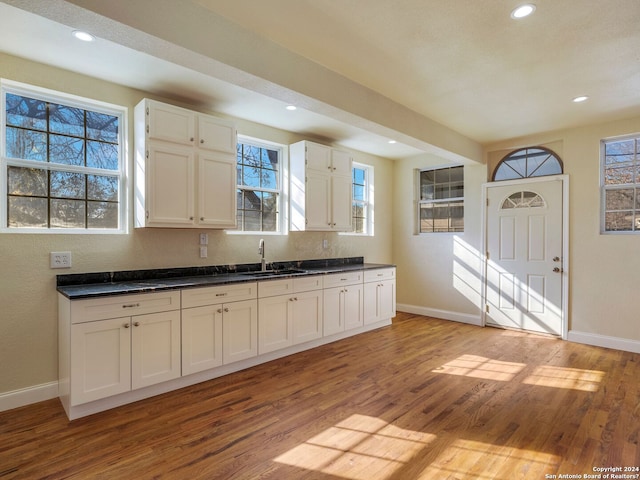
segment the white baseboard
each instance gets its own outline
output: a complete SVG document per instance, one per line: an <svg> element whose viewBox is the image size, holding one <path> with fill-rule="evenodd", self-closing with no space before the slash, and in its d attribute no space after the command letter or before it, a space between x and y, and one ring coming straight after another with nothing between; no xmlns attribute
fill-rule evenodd
<svg viewBox="0 0 640 480"><path fill-rule="evenodd" d="M631 352L636 353L640 353L640 341L627 339L618 337L614 337L576 331L569 331L567 339L569 341L595 346Z"/></svg>
<svg viewBox="0 0 640 480"><path fill-rule="evenodd" d="M398 311L427 316L479 326L482 326L482 319L480 314L475 315L431 308L427 307L402 304L397 304L396 309Z"/></svg>
<svg viewBox="0 0 640 480"><path fill-rule="evenodd" d="M25 388L4 393L0 393L0 411L4 411L55 398L58 396L58 381L48 383Z"/></svg>

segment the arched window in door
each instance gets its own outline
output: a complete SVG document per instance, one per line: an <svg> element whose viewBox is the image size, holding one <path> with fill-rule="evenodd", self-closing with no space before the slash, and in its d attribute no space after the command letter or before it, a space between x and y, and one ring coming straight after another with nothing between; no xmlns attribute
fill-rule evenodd
<svg viewBox="0 0 640 480"><path fill-rule="evenodd" d="M552 175L563 174L563 165L561 160L555 153L548 149L543 147L531 147L529 148L520 149L510 153L501 160L494 171L492 181L499 181L519 179Z"/></svg>

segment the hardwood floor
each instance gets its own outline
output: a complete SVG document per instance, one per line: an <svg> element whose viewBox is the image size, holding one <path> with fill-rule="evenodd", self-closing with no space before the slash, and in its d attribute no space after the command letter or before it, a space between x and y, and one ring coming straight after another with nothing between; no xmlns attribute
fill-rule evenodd
<svg viewBox="0 0 640 480"><path fill-rule="evenodd" d="M640 355L577 344L529 334L473 326L399 313L391 326L144 401L69 422L57 399L0 413L0 479L305 479L322 480L505 479L544 479L562 475L595 474L594 467L640 467Z"/></svg>

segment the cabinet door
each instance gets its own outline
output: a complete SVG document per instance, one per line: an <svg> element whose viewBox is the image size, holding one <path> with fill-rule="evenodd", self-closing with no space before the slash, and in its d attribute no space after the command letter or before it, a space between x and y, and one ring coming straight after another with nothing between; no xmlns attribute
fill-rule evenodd
<svg viewBox="0 0 640 480"><path fill-rule="evenodd" d="M194 155L192 149L155 143L148 147L148 159L146 185L147 218L145 223L150 226L188 226L194 224Z"/></svg>
<svg viewBox="0 0 640 480"><path fill-rule="evenodd" d="M257 300L249 300L247 301L230 303L223 305L223 363L226 364L256 356L258 351L257 344L257 332L258 328L257 313Z"/></svg>
<svg viewBox="0 0 640 480"><path fill-rule="evenodd" d="M237 146L235 125L218 118L202 115L198 115L198 147L204 149L213 150L235 154Z"/></svg>
<svg viewBox="0 0 640 480"><path fill-rule="evenodd" d="M364 283L364 324L374 323L380 319L379 310L379 294L380 282Z"/></svg>
<svg viewBox="0 0 640 480"><path fill-rule="evenodd" d="M236 227L236 167L235 158L226 154L206 153L200 152L198 162L199 166L198 197L198 224L202 226L221 227Z"/></svg>
<svg viewBox="0 0 640 480"><path fill-rule="evenodd" d="M326 146L310 142L305 142L306 156L306 169L316 170L325 173L329 173L332 171L331 162L331 148Z"/></svg>
<svg viewBox="0 0 640 480"><path fill-rule="evenodd" d="M288 295L262 298L258 301L259 316L258 329L258 352L262 354L281 349L292 345L292 319L293 297Z"/></svg>
<svg viewBox="0 0 640 480"><path fill-rule="evenodd" d="M351 178L352 174L352 158L350 153L331 149L331 158L332 172L336 175L347 176Z"/></svg>
<svg viewBox="0 0 640 480"><path fill-rule="evenodd" d="M147 133L149 138L159 140L188 145L194 145L195 129L195 114L185 109L162 103L153 101L148 101L146 110L147 118Z"/></svg>
<svg viewBox="0 0 640 480"><path fill-rule="evenodd" d="M182 310L182 376L221 366L223 361L222 352L223 341L222 337L223 313L222 305L212 305L203 307L190 308Z"/></svg>
<svg viewBox="0 0 640 480"><path fill-rule="evenodd" d="M344 331L344 326L342 302L342 287L337 287L335 288L325 289L323 295L323 335L326 336Z"/></svg>
<svg viewBox="0 0 640 480"><path fill-rule="evenodd" d="M131 359L131 367L132 389L140 388L180 377L181 373L180 316L180 310L131 317L132 324L131 333L132 354Z"/></svg>
<svg viewBox="0 0 640 480"><path fill-rule="evenodd" d="M131 390L131 341L130 318L126 317L71 325L71 401L71 405L77 405L125 392Z"/></svg>
<svg viewBox="0 0 640 480"><path fill-rule="evenodd" d="M344 322L344 326L345 330L360 327L363 325L364 316L363 305L363 287L362 283L357 285L349 285L345 287L342 294Z"/></svg>
<svg viewBox="0 0 640 480"><path fill-rule="evenodd" d="M318 231L327 230L332 230L331 209L331 178L330 174L308 171L306 176L305 209L306 213L305 226L306 230L314 230Z"/></svg>
<svg viewBox="0 0 640 480"><path fill-rule="evenodd" d="M352 219L352 181L351 177L341 176L332 176L331 204L332 229L339 231L351 231Z"/></svg>
<svg viewBox="0 0 640 480"><path fill-rule="evenodd" d="M323 294L322 290L317 290L294 294L292 318L293 332L293 343L298 344L321 338L323 334Z"/></svg>
<svg viewBox="0 0 640 480"><path fill-rule="evenodd" d="M396 280L388 280L382 282L378 292L379 314L380 319L385 319L395 317L396 313Z"/></svg>

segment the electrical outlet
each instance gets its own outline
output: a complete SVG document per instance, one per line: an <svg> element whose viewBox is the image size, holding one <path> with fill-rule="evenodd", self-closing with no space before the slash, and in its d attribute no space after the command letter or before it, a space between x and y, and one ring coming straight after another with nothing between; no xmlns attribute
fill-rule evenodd
<svg viewBox="0 0 640 480"><path fill-rule="evenodd" d="M329 247L329 241L327 239L323 239L323 244L322 242L323 249L328 249Z"/></svg>
<svg viewBox="0 0 640 480"><path fill-rule="evenodd" d="M208 251L207 246L200 246L200 258L207 258L208 254Z"/></svg>
<svg viewBox="0 0 640 480"><path fill-rule="evenodd" d="M71 252L50 252L50 268L70 268L72 265L72 257Z"/></svg>
<svg viewBox="0 0 640 480"><path fill-rule="evenodd" d="M200 245L208 245L208 234L206 233L200 233Z"/></svg>

